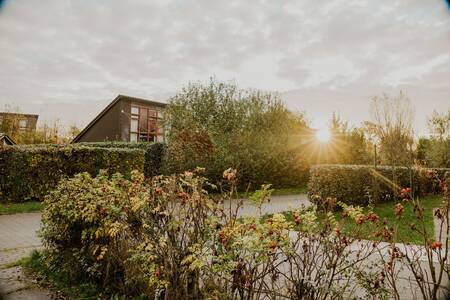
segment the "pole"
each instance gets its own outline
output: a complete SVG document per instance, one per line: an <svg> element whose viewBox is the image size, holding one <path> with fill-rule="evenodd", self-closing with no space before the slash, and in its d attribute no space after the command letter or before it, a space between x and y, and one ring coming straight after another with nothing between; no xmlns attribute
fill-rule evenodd
<svg viewBox="0 0 450 300"><path fill-rule="evenodd" d="M377 165L377 146L378 145L374 144L374 166L376 169Z"/></svg>

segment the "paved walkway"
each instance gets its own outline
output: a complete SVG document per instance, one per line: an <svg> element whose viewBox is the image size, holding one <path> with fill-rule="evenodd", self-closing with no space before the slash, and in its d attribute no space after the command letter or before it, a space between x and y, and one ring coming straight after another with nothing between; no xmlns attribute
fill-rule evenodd
<svg viewBox="0 0 450 300"><path fill-rule="evenodd" d="M21 267L8 267L8 265L13 263L24 257L28 256L33 250L41 247L41 242L36 233L40 226L41 213L23 213L25 214L3 215L0 216L0 299L8 300L19 299L24 299L43 300L52 299L51 293L38 287L34 281L23 274Z"/></svg>
<svg viewBox="0 0 450 300"><path fill-rule="evenodd" d="M288 211L292 208L297 208L303 205L308 206L312 204L308 199L306 194L299 194L297 195L271 196L271 201L262 205L261 212L262 215L267 214L272 214L281 212ZM238 211L238 216L255 216L259 215L259 209L255 206L247 199L243 199L243 207ZM231 208L234 210L236 207L238 200L233 200L231 204ZM224 203L225 210L226 209L230 208L230 202L228 201Z"/></svg>
<svg viewBox="0 0 450 300"><path fill-rule="evenodd" d="M3 265L12 263L29 254L32 250L41 246L41 242L37 235L36 231L39 229L40 225L41 213L22 213L24 214L4 215L0 215L0 267Z"/></svg>

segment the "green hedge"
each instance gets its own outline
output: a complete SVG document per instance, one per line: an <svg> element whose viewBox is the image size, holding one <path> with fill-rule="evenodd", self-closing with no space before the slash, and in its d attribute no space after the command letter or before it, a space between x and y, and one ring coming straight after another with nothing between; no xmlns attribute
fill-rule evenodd
<svg viewBox="0 0 450 300"><path fill-rule="evenodd" d="M27 146L0 147L0 202L21 202L29 200L41 200L51 189L55 187L62 176L70 176L82 172L88 172L91 174L96 175L100 169L106 169L111 173L119 172L127 175L131 170L138 170L142 172L144 168L144 158L145 152L139 149L98 148L72 145L68 146L42 145L37 145L33 147Z"/></svg>
<svg viewBox="0 0 450 300"><path fill-rule="evenodd" d="M161 174L162 170L163 157L165 153L165 144L159 143L150 143L128 142L122 142L112 141L110 142L88 142L78 143L81 145L89 147L102 148L113 148L136 149L140 149L145 151L145 157L144 174L146 177L150 177Z"/></svg>
<svg viewBox="0 0 450 300"><path fill-rule="evenodd" d="M397 198L401 189L411 187L414 195L419 196L437 193L439 192L439 180L450 175L450 169L440 168L427 169L421 168L414 168L383 166L376 167L365 165L316 165L311 168L308 189L309 198L316 203L328 197L332 197L347 204L366 205L372 201L374 202L378 201L383 202L393 200Z"/></svg>

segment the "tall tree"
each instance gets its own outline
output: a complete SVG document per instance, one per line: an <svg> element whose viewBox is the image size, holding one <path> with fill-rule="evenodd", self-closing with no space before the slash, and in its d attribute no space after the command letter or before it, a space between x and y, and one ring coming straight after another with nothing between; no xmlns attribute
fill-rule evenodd
<svg viewBox="0 0 450 300"><path fill-rule="evenodd" d="M395 166L400 165L408 165L411 161L411 150L413 143L413 131L414 111L410 101L406 94L401 91L397 96L390 96L386 94L380 96L376 96L372 98L370 111L372 120L365 123L367 131L374 136L379 147L382 163Z"/></svg>
<svg viewBox="0 0 450 300"><path fill-rule="evenodd" d="M431 166L438 167L450 167L450 110L446 113L441 114L434 112L428 120L428 124L431 135L428 148L425 154L426 160Z"/></svg>
<svg viewBox="0 0 450 300"><path fill-rule="evenodd" d="M167 166L171 172L177 172L199 166L206 167L207 175L216 180L221 179L223 170L232 167L237 169L242 183L251 183L253 188L262 183L271 183L279 185L294 185L299 184L306 174L306 162L302 155L300 147L300 136L307 126L302 114L291 113L282 102L277 94L251 90L242 90L232 83L222 83L211 80L210 84L190 84L171 99L165 113L165 122L170 130L168 136L168 157Z"/></svg>
<svg viewBox="0 0 450 300"><path fill-rule="evenodd" d="M365 164L370 162L370 154L367 140L362 129L357 127L349 127L348 122L344 121L335 113L334 113L331 121L330 130L332 136L329 151L334 152L335 162L342 164Z"/></svg>

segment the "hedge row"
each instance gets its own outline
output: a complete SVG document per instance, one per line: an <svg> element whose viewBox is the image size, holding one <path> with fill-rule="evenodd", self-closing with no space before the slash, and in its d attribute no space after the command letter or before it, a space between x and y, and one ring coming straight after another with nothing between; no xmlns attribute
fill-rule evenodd
<svg viewBox="0 0 450 300"><path fill-rule="evenodd" d="M66 176L70 176L82 172L88 172L91 174L96 175L100 169L106 169L110 173L121 172L119 173L128 174L133 170L144 171L145 152L139 149L99 148L74 145L66 146L60 146L50 145L40 146L26 147L17 146L9 147L0 147L0 202L20 202L30 200L42 200L47 193L56 186L61 177Z"/></svg>
<svg viewBox="0 0 450 300"><path fill-rule="evenodd" d="M145 151L145 155L144 174L146 177L150 177L161 174L162 167L165 150L165 145L161 143L149 143L127 142L122 142L112 141L110 142L85 142L77 144L83 146L99 148L110 148L133 149L139 149Z"/></svg>
<svg viewBox="0 0 450 300"><path fill-rule="evenodd" d="M439 192L439 182L450 175L450 169L446 168L415 168L382 166L376 167L365 165L316 165L311 168L310 173L310 180L308 186L308 194L310 199L316 203L328 197L332 197L347 204L366 205L371 202L384 202L398 198L401 189L410 187L414 196L420 196L437 193Z"/></svg>

